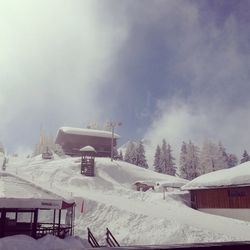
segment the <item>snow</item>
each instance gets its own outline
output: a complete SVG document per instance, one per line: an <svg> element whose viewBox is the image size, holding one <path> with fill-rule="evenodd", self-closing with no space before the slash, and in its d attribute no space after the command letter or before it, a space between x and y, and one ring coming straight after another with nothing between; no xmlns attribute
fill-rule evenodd
<svg viewBox="0 0 250 250"><path fill-rule="evenodd" d="M198 177L188 183L184 186L181 188L184 190L202 189L209 188L217 187L238 186L249 186L250 184L250 161L249 161L228 169L224 169L208 173Z"/></svg>
<svg viewBox="0 0 250 250"><path fill-rule="evenodd" d="M102 137L106 138L110 138L112 137L112 133L109 131L98 130L90 129L79 128L69 127L61 127L58 132L61 131L62 131L67 134L84 135L89 136ZM117 134L114 134L114 138L119 138L121 137Z"/></svg>
<svg viewBox="0 0 250 250"><path fill-rule="evenodd" d="M59 195L68 196L75 200L76 204L75 235L76 235L86 240L87 234L87 227L89 227L97 239L100 244L106 244L105 239L106 226L108 227L120 244L124 246L128 245L161 244L200 242L208 242L240 240L249 240L250 223L249 222L203 213L199 211L191 209L188 205L190 197L188 191L182 191L178 190L166 193L165 201L163 198L163 194L152 190L145 192L140 192L133 190L133 183L139 180L157 183L169 182L173 184L174 182L179 183L180 178L173 177L158 173L120 161L115 161L111 162L109 158L96 158L96 177L88 177L80 174L80 158L71 158L48 160L43 160L40 156L28 159L14 158L10 158L7 171L17 174L55 192ZM80 212L83 204L83 213Z"/></svg>
<svg viewBox="0 0 250 250"><path fill-rule="evenodd" d="M14 235L16 236L12 236L1 238L0 241L0 250L35 250L33 249L40 250L54 250L58 249L63 250L74 249L72 248L78 249L86 247L90 247L90 246L86 240L83 240L78 237L68 237L64 239L61 239L51 235L47 235L40 239L36 240L31 237L24 235Z"/></svg>
<svg viewBox="0 0 250 250"><path fill-rule="evenodd" d="M2 152L0 152L0 168L2 168L4 162L5 156L6 155Z"/></svg>
<svg viewBox="0 0 250 250"><path fill-rule="evenodd" d="M4 172L0 172L0 207L11 208L17 208L15 207L24 208L28 208L32 207L41 208L50 208L61 209L62 205L63 198L49 191L44 189L13 174L8 173Z"/></svg>
<svg viewBox="0 0 250 250"><path fill-rule="evenodd" d="M82 148L79 150L82 152L96 152L96 150L91 146L86 146Z"/></svg>

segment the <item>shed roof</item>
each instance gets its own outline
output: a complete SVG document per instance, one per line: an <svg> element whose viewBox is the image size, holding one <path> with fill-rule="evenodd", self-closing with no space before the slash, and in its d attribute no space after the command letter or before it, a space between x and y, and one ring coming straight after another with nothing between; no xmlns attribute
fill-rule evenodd
<svg viewBox="0 0 250 250"><path fill-rule="evenodd" d="M96 150L91 146L86 146L82 148L79 150L82 152L96 152Z"/></svg>
<svg viewBox="0 0 250 250"><path fill-rule="evenodd" d="M61 127L60 129L59 127L58 134L61 131L67 134L81 135L97 137L108 138L112 138L112 133L109 131L98 130L90 129L79 128L69 127ZM113 137L117 139L121 137L119 135L115 133Z"/></svg>
<svg viewBox="0 0 250 250"><path fill-rule="evenodd" d="M198 177L189 182L180 189L187 190L208 189L216 188L244 186L250 186L250 161L241 164L235 167L233 167L228 169L224 169L208 173Z"/></svg>
<svg viewBox="0 0 250 250"><path fill-rule="evenodd" d="M58 209L65 208L75 203L72 201L67 201L62 197L55 194L36 185L21 178L12 174L4 172L0 172L0 208L35 208L54 209Z"/></svg>

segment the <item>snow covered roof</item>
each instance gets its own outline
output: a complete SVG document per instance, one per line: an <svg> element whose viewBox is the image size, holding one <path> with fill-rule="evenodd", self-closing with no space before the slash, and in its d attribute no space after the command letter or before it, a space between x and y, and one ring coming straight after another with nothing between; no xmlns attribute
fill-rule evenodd
<svg viewBox="0 0 250 250"><path fill-rule="evenodd" d="M67 134L83 135L88 136L99 137L108 138L112 138L112 133L109 131L98 130L90 129L79 128L69 127L61 127L58 132L61 131ZM117 134L114 134L114 138L119 138L121 137Z"/></svg>
<svg viewBox="0 0 250 250"><path fill-rule="evenodd" d="M0 208L35 208L54 209L58 209L65 208L73 204L74 202L69 203L65 201L62 197L57 195L23 179L15 175L4 172L0 172Z"/></svg>
<svg viewBox="0 0 250 250"><path fill-rule="evenodd" d="M156 183L157 186L164 187L180 188L181 187L188 183L188 181L184 179L181 179L177 180L177 179L174 181L160 181Z"/></svg>
<svg viewBox="0 0 250 250"><path fill-rule="evenodd" d="M250 162L245 162L235 167L227 169L224 169L205 174L196 178L188 183L184 186L181 188L184 190L207 189L208 188L218 188L237 186L250 186Z"/></svg>
<svg viewBox="0 0 250 250"><path fill-rule="evenodd" d="M82 148L79 150L82 152L96 152L96 150L91 146L86 146Z"/></svg>

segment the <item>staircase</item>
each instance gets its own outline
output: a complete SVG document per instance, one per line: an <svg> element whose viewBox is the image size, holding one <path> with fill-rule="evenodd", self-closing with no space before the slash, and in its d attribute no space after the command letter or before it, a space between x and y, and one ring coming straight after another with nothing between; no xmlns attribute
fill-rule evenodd
<svg viewBox="0 0 250 250"><path fill-rule="evenodd" d="M107 244L108 245L104 246L99 245L99 244L93 234L89 228L87 228L88 232L88 241L92 248L105 247L120 247L119 243L118 242L115 238L111 232L107 227L106 229L106 236L105 241L106 239Z"/></svg>

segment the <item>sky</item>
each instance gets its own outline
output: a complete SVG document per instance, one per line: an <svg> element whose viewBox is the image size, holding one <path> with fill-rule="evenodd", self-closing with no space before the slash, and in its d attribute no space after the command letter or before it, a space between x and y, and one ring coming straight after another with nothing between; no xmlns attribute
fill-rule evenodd
<svg viewBox="0 0 250 250"><path fill-rule="evenodd" d="M32 150L37 142L41 127L49 134L55 136L59 127L64 126L85 127L93 121L103 125L107 120L123 123L115 131L121 135L120 145L129 140L144 139L154 147L165 138L173 147L177 153L183 141L191 140L200 146L204 140L221 141L229 152L240 156L245 148L250 151L250 141L248 137L250 133L250 95L250 1L244 0L125 0L71 0L45 0L41 1L25 0L21 2L17 0L0 1L0 140L9 152Z"/></svg>

